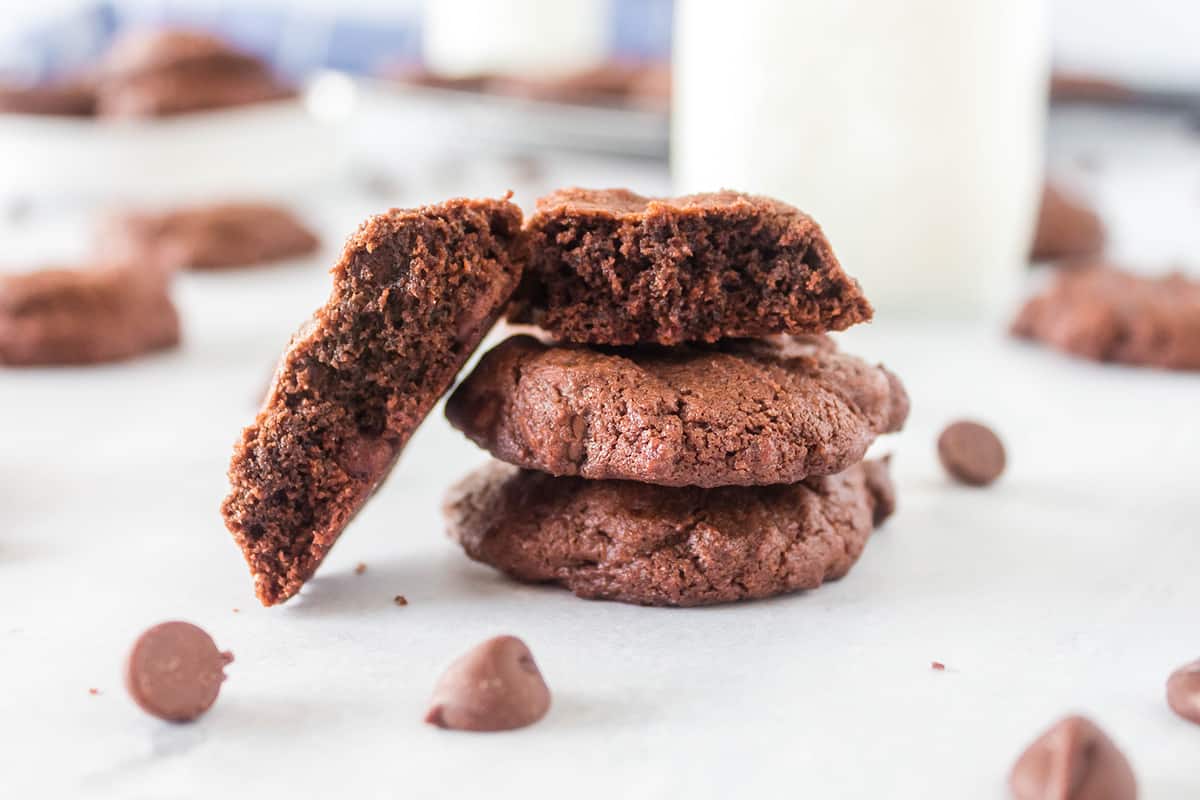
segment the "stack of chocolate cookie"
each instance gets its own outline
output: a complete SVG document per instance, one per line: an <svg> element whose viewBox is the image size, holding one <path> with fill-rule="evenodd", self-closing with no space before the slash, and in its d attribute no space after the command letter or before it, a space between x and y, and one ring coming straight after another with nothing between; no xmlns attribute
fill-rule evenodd
<svg viewBox="0 0 1200 800"><path fill-rule="evenodd" d="M838 351L824 333L871 319L872 310L857 283L845 274L816 222L778 200L726 192L655 201L623 190L592 191L571 189L543 198L525 228L530 258L508 319L540 327L540 336L516 335L492 349L447 401L449 421L498 459L453 488L445 504L451 533L470 556L521 580L562 583L580 596L654 605L694 605L759 598L817 586L847 573L873 530L895 505L886 462L862 461L875 437L900 429L908 413L908 397L894 374Z"/></svg>

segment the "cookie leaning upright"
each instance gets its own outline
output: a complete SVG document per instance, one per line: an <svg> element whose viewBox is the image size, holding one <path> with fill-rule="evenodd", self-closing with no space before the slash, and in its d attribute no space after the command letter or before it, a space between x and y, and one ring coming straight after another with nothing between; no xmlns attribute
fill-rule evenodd
<svg viewBox="0 0 1200 800"><path fill-rule="evenodd" d="M855 281L844 273L816 222L785 203L726 191L674 199L648 199L623 190L568 190L544 197L529 224L531 261L509 319L540 324L555 343L517 335L488 352L446 403L449 422L502 462L479 469L450 491L445 506L450 536L473 558L523 581L559 583L583 597L652 605L688 606L754 599L815 587L848 573L873 530L895 510L888 461L862 461L874 439L903 427L910 401L897 376L842 352L823 334L871 318L871 308Z"/></svg>
<svg viewBox="0 0 1200 800"><path fill-rule="evenodd" d="M413 210L393 210L367 220L349 240L333 273L333 287L329 300L293 338L282 359L261 412L236 445L229 473L232 489L221 510L252 571L260 601L269 606L291 598L313 574L347 524L385 478L408 439L453 381L454 377L503 310L519 280L525 258L521 211L506 200L454 200Z"/></svg>
<svg viewBox="0 0 1200 800"><path fill-rule="evenodd" d="M560 340L591 344L625 345L640 343L671 345L687 342L841 330L872 318L872 309L857 283L844 272L820 227L811 217L775 199L726 191L671 198L648 198L623 189L592 190L573 188L558 191L540 199L528 225L531 242L531 260L509 320L538 325Z"/></svg>

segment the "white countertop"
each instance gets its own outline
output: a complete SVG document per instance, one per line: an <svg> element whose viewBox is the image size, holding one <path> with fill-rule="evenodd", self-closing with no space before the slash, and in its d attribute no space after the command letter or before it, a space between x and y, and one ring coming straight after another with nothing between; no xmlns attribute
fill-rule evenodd
<svg viewBox="0 0 1200 800"><path fill-rule="evenodd" d="M248 421L286 337L328 291L324 260L226 275L183 275L176 290L186 329L181 350L122 366L0 373L0 796L128 798L269 797L774 797L1003 798L1010 763L1029 740L1062 715L1078 710L1097 720L1131 757L1147 799L1170 800L1200 796L1200 729L1173 716L1164 703L1164 682L1171 669L1200 655L1200 421L1200 376L1091 365L1012 341L996 326L879 319L839 337L844 348L886 364L902 376L914 400L909 426L882 448L892 451L901 507L847 578L813 592L765 602L692 610L653 609L580 600L561 589L518 585L469 560L444 538L439 506L444 488L486 457L434 413L412 441L395 472L298 599L278 609L258 608L247 571L218 514L231 444ZM421 724L428 694L442 669L465 649L498 632L518 634L530 644L555 696L548 718L528 729L500 735L453 734ZM120 680L123 656L139 631L167 618L195 621L237 656L218 702L201 721L179 727L147 717L127 698ZM996 487L977 491L950 484L935 460L934 441L943 424L962 415L993 423L1008 445L1011 466ZM663 188L659 168L579 165L564 182ZM313 210L335 244L364 210L359 203Z"/></svg>

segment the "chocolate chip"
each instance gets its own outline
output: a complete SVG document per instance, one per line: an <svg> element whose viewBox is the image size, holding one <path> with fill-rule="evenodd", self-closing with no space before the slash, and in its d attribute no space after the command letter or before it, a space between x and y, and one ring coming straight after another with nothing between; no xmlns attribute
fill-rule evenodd
<svg viewBox="0 0 1200 800"><path fill-rule="evenodd" d="M548 711L551 700L550 693L527 646L518 637L500 636L482 643L453 663L437 682L425 721L443 728L476 731L500 731L524 727L541 719Z"/></svg>
<svg viewBox="0 0 1200 800"><path fill-rule="evenodd" d="M1136 780L1128 761L1107 735L1088 719L1078 716L1070 716L1060 721L1033 742L1018 759L1010 773L1009 782L1013 797L1017 800L1135 800L1137 793Z"/></svg>
<svg viewBox="0 0 1200 800"><path fill-rule="evenodd" d="M395 452L393 445L387 439L364 436L353 436L343 442L338 454L338 463L349 475L362 480L373 480L386 471L393 459Z"/></svg>
<svg viewBox="0 0 1200 800"><path fill-rule="evenodd" d="M407 606L408 602L405 596L401 595L396 595L394 598L394 603L398 606Z"/></svg>
<svg viewBox="0 0 1200 800"><path fill-rule="evenodd" d="M191 721L203 714L216 701L224 676L223 668L233 660L232 653L219 651L211 637L199 627L185 622L173 621L157 625L144 632L134 644L127 661L126 686L133 700L148 713L168 721Z"/></svg>
<svg viewBox="0 0 1200 800"><path fill-rule="evenodd" d="M494 318L495 311L501 299L511 292L511 287L501 282L495 282L486 290L479 294L469 306L460 310L456 322L456 339L461 342L468 342L477 341L480 336L480 329Z"/></svg>
<svg viewBox="0 0 1200 800"><path fill-rule="evenodd" d="M367 570L367 566L364 562L359 562L354 568L354 575L363 575Z"/></svg>
<svg viewBox="0 0 1200 800"><path fill-rule="evenodd" d="M937 445L940 460L947 472L958 481L973 486L985 486L996 480L1004 470L1006 462L1005 450L1001 441L991 429L979 423L968 421L957 421L946 428L939 437Z"/></svg>
<svg viewBox="0 0 1200 800"><path fill-rule="evenodd" d="M584 439L587 429L587 424L583 416L575 415L571 418L569 430L570 434L565 446L565 456L568 462L574 464L579 464L583 458L584 450Z"/></svg>
<svg viewBox="0 0 1200 800"><path fill-rule="evenodd" d="M1170 708L1181 717L1193 723L1200 724L1200 660L1196 660L1181 667L1171 674L1167 682L1167 698Z"/></svg>

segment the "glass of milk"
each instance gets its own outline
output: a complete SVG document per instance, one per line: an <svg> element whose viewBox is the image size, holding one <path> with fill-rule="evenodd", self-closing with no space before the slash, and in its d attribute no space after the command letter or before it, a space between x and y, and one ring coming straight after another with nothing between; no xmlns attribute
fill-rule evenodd
<svg viewBox="0 0 1200 800"><path fill-rule="evenodd" d="M879 313L979 317L1006 308L1027 257L1039 194L1049 66L1047 25L1042 0L796 0L676 0L672 175L680 193L725 187L776 196L812 215L823 227L847 272L857 277Z"/></svg>
<svg viewBox="0 0 1200 800"><path fill-rule="evenodd" d="M470 76L482 74L529 75L543 77L547 74L566 74L593 66L605 57L611 38L608 0L428 0L424 5L422 19L423 50L426 63L434 72L449 76Z"/></svg>

